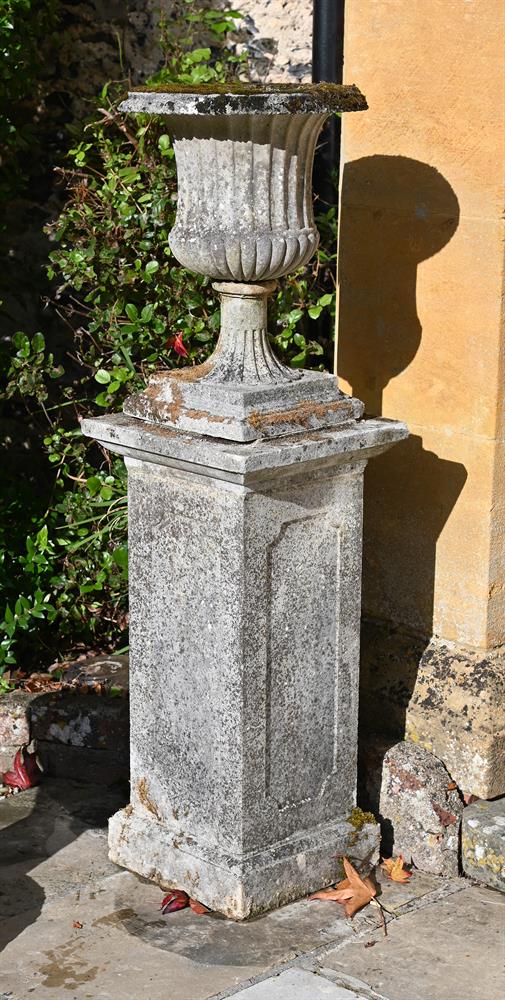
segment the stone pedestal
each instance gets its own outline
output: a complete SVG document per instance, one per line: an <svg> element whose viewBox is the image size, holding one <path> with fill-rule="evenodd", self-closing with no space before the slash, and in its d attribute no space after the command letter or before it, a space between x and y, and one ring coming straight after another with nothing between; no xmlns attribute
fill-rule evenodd
<svg viewBox="0 0 505 1000"><path fill-rule="evenodd" d="M384 450L408 433L402 423L379 420L356 422L346 427L242 444L164 428L126 415L84 420L83 431L126 458L129 476L131 663L131 804L114 816L109 827L112 859L165 887L179 886L212 908L238 920L299 897L340 877L336 853L371 861L377 846L377 827L366 824L359 833L347 820L355 803L363 470L369 457Z"/></svg>

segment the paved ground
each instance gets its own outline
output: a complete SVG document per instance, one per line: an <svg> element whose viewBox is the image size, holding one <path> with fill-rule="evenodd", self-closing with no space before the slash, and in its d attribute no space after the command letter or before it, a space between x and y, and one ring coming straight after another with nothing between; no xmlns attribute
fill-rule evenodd
<svg viewBox="0 0 505 1000"><path fill-rule="evenodd" d="M237 924L214 917L199 917L187 910L165 917L160 914L161 890L115 867L107 859L104 823L108 814L123 803L117 793L50 780L43 787L0 801L0 861L2 865L0 916L0 1000L26 1000L34 996L58 1000L218 1000L232 996L244 1000L464 1000L497 1000L503 996L503 961L505 954L505 897L496 892L472 886L465 880L445 880L416 873L407 887L384 882L382 901L395 914L389 917L387 938L379 927L376 912L369 907L348 923L337 904L302 901L246 924Z"/></svg>

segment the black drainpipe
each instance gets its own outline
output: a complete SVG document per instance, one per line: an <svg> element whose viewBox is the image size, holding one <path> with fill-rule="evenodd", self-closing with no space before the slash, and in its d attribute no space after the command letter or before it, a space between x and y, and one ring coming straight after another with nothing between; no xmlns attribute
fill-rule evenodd
<svg viewBox="0 0 505 1000"><path fill-rule="evenodd" d="M327 82L342 83L343 71L344 14L345 0L313 0L312 82ZM332 115L321 135L314 165L314 190L319 199L327 205L338 204L338 176L340 152L341 118ZM319 209L324 210L325 205L321 205Z"/></svg>

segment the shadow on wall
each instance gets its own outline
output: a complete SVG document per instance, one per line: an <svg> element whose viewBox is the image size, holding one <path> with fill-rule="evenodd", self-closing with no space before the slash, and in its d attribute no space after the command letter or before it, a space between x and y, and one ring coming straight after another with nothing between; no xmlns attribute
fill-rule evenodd
<svg viewBox="0 0 505 1000"><path fill-rule="evenodd" d="M417 311L416 288L418 264L439 252L450 241L459 223L459 204L453 189L438 171L427 164L399 156L370 156L346 164L343 173L340 236L340 296L338 373L350 383L354 395L363 400L368 415L382 415L384 388L412 362L421 344L422 328ZM406 709L415 683L416 667L433 629L435 565L437 541L468 476L463 465L443 459L424 449L421 437L414 435L368 465L365 477L365 507L363 565L363 614L384 623L381 641L365 625L362 661L362 724L394 742L403 737ZM387 633L399 632L398 627L417 636L411 647L416 652L410 657L399 656L395 638L390 641L391 655L403 662L387 663Z"/></svg>

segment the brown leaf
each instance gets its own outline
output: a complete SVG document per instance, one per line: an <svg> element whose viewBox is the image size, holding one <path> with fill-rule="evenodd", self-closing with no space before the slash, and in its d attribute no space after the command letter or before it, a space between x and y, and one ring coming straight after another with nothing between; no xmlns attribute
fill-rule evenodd
<svg viewBox="0 0 505 1000"><path fill-rule="evenodd" d="M73 928L78 929L82 929L83 925L80 921L76 920L74 920L73 923Z"/></svg>
<svg viewBox="0 0 505 1000"><path fill-rule="evenodd" d="M368 877L362 878L347 858L343 857L343 864L346 875L350 883L350 887L353 891L352 898L343 904L347 916L351 917L360 909L371 901L377 895L377 890L372 880Z"/></svg>
<svg viewBox="0 0 505 1000"><path fill-rule="evenodd" d="M396 859L394 858L383 859L381 863L381 867L387 874L390 879L399 883L407 883L413 873L405 867L403 855L401 853Z"/></svg>
<svg viewBox="0 0 505 1000"><path fill-rule="evenodd" d="M346 916L351 917L359 910L370 902L375 895L377 891L372 881L368 877L362 878L347 858L343 857L342 861L347 878L333 888L318 891L309 897L310 900L317 899L333 900L344 906Z"/></svg>
<svg viewBox="0 0 505 1000"><path fill-rule="evenodd" d="M347 898L345 892L349 893L350 889L350 883L348 879L345 879L335 886L320 890L309 896L309 900L314 900L318 899L336 901L340 901L344 898Z"/></svg>
<svg viewBox="0 0 505 1000"><path fill-rule="evenodd" d="M190 897L189 901L189 905L191 909L195 914L199 915L203 915L211 912L210 909L203 904L196 900Z"/></svg>

